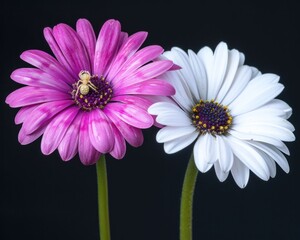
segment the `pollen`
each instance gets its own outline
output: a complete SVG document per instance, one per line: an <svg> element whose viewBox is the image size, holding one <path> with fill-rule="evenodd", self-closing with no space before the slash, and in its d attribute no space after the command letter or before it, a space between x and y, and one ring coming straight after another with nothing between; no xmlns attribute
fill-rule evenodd
<svg viewBox="0 0 300 240"><path fill-rule="evenodd" d="M213 136L226 134L232 124L233 119L227 106L224 106L212 99L208 101L200 100L197 104L192 107L191 112L191 116L193 124L195 125L201 134L209 133L213 135Z"/></svg>

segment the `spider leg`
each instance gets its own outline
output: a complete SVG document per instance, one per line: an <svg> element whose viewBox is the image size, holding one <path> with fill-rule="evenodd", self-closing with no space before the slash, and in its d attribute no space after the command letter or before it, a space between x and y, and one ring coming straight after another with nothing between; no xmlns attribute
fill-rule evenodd
<svg viewBox="0 0 300 240"><path fill-rule="evenodd" d="M82 83L82 80L79 79L76 84L77 88L79 88L79 84Z"/></svg>
<svg viewBox="0 0 300 240"><path fill-rule="evenodd" d="M97 88L90 80L88 84L90 84L90 86L94 87L96 90Z"/></svg>
<svg viewBox="0 0 300 240"><path fill-rule="evenodd" d="M78 86L77 88L74 99L77 100L77 98L79 91L80 88Z"/></svg>
<svg viewBox="0 0 300 240"><path fill-rule="evenodd" d="M98 92L97 89L97 87L93 84L90 82L89 81L88 86L96 92Z"/></svg>
<svg viewBox="0 0 300 240"><path fill-rule="evenodd" d="M77 97L80 90L80 86L82 85L82 80L77 80L79 81L75 84L77 88L74 99L77 100Z"/></svg>

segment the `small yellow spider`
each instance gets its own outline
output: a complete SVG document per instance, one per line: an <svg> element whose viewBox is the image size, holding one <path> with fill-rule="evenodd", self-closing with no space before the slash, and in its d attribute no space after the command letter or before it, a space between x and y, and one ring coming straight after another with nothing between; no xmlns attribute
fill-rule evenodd
<svg viewBox="0 0 300 240"><path fill-rule="evenodd" d="M96 92L98 92L97 89L97 87L90 81L91 77L91 75L88 71L82 70L84 71L80 71L79 75L79 79L80 78L76 84L77 88L77 90L75 96L77 96L78 92L83 95L87 95L89 93L90 89L90 88Z"/></svg>

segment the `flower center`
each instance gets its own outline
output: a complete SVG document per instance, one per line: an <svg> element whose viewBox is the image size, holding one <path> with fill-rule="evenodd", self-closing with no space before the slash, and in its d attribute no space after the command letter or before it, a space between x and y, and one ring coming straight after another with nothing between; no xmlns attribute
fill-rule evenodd
<svg viewBox="0 0 300 240"><path fill-rule="evenodd" d="M86 111L89 111L93 109L98 108L103 109L107 104L110 100L112 96L112 88L108 81L106 81L104 77L99 77L96 75L92 75L87 71L81 71L79 74L79 79L76 83L72 85L73 89L71 93L72 97L77 105L82 109Z"/></svg>
<svg viewBox="0 0 300 240"><path fill-rule="evenodd" d="M222 105L218 103L213 100L207 101L200 100L192 109L192 119L193 123L199 130L201 134L210 133L213 135L220 135L225 134L228 130L232 123L232 118L227 107Z"/></svg>

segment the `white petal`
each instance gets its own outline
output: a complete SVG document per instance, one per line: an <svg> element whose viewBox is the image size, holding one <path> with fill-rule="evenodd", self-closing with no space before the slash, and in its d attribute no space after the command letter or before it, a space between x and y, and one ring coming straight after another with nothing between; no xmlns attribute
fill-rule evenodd
<svg viewBox="0 0 300 240"><path fill-rule="evenodd" d="M264 152L269 156L287 173L290 171L289 165L287 160L285 156L278 150L273 146L272 145L251 141L253 142L248 142L252 145Z"/></svg>
<svg viewBox="0 0 300 240"><path fill-rule="evenodd" d="M283 111L284 113L281 115L277 115L283 117L286 119L288 119L292 114L292 108L285 102L279 99L274 99L267 105L269 106L263 106L267 108L268 107L274 109L279 109Z"/></svg>
<svg viewBox="0 0 300 240"><path fill-rule="evenodd" d="M156 121L160 124L168 126L188 126L192 124L192 121L185 115L179 112L174 112L168 111L170 112L163 113L157 116Z"/></svg>
<svg viewBox="0 0 300 240"><path fill-rule="evenodd" d="M213 63L211 71L212 71L210 75L209 73L208 84L208 89L207 98L208 100L215 99L222 85L226 71L227 67L228 57L228 51L227 44L223 42L219 43L215 50L213 59Z"/></svg>
<svg viewBox="0 0 300 240"><path fill-rule="evenodd" d="M214 162L216 159L216 144L214 136L213 138L210 134L200 135L194 146L193 152L194 152L195 163L198 169L203 173L209 170L213 165L211 162Z"/></svg>
<svg viewBox="0 0 300 240"><path fill-rule="evenodd" d="M224 182L227 178L229 174L229 172L226 172L222 171L222 170L218 161L217 160L214 164L215 174L216 172L217 178L218 178L220 182Z"/></svg>
<svg viewBox="0 0 300 240"><path fill-rule="evenodd" d="M251 73L252 75L251 68L248 66L240 66L237 71L233 82L225 97L223 98L222 103L224 105L229 105L244 89L247 85L251 78Z"/></svg>
<svg viewBox="0 0 300 240"><path fill-rule="evenodd" d="M173 140L177 138L184 137L182 136L188 135L196 131L196 129L194 126L190 125L191 126L179 127L169 127L171 126L164 127L157 132L156 138L157 142L161 143Z"/></svg>
<svg viewBox="0 0 300 240"><path fill-rule="evenodd" d="M256 109L275 98L279 94L281 93L284 88L283 84L278 83L274 80L277 76L273 74L264 74L251 80L241 94L229 105L229 109L231 110L231 114L234 116ZM270 75L274 77L273 81L272 83Z"/></svg>
<svg viewBox="0 0 300 240"><path fill-rule="evenodd" d="M241 116L254 113L258 115L256 116L265 115L269 115L273 117L275 116L277 117L281 117L285 119L287 119L291 116L292 112L292 109L288 104L281 100L277 99L274 99L259 108L249 112L239 115L240 116Z"/></svg>
<svg viewBox="0 0 300 240"><path fill-rule="evenodd" d="M235 157L234 156L234 161L233 165L231 169L231 173L235 181L240 188L242 188L246 187L247 184L249 179L249 168L244 165L240 160Z"/></svg>
<svg viewBox="0 0 300 240"><path fill-rule="evenodd" d="M209 84L211 77L212 71L211 71L213 63L213 54L212 50L208 47L205 47L201 48L197 54L197 55L202 62L205 67L206 71L207 81L208 79L208 84ZM207 97L206 99L208 99Z"/></svg>
<svg viewBox="0 0 300 240"><path fill-rule="evenodd" d="M251 146L246 142L238 139L229 135L227 137L230 144L233 152L236 157L241 161L253 172L260 178L263 180L267 181L269 179L270 175L268 167L261 155Z"/></svg>
<svg viewBox="0 0 300 240"><path fill-rule="evenodd" d="M226 137L220 136L216 136L217 144L217 158L219 161L220 167L222 172L229 172L232 166L233 162L233 154L229 143L227 142Z"/></svg>
<svg viewBox="0 0 300 240"><path fill-rule="evenodd" d="M276 175L276 165L274 160L267 154L263 151L262 151L258 148L256 148L256 151L260 152L259 153L263 158L267 165L269 169L270 175L270 177L274 178Z"/></svg>
<svg viewBox="0 0 300 240"><path fill-rule="evenodd" d="M208 84L206 72L204 65L200 59L192 50L188 50L189 58L192 70L194 74L195 79L200 97L198 100L203 99L207 99L207 86Z"/></svg>
<svg viewBox="0 0 300 240"><path fill-rule="evenodd" d="M199 94L198 89L195 78L194 77L192 69L190 65L190 61L188 56L186 52L185 52L181 49L177 47L173 47L171 51L172 51L173 55L173 61L180 66L181 66L181 68L177 73L182 76L181 77L187 84L192 94L194 100L197 101L200 99L200 95Z"/></svg>
<svg viewBox="0 0 300 240"><path fill-rule="evenodd" d="M169 71L165 73L160 78L164 79L170 83L174 87L176 92L174 93L176 94L171 97L177 102L177 104L187 111L190 111L194 104L192 94L187 84L180 76L177 72L181 70L176 70L178 71Z"/></svg>
<svg viewBox="0 0 300 240"><path fill-rule="evenodd" d="M268 123L262 123L258 124L251 124L253 125L247 124L249 125L233 124L230 129L243 133L254 134L259 135L280 139L280 140L290 142L295 140L295 136L291 131L286 128L272 124Z"/></svg>
<svg viewBox="0 0 300 240"><path fill-rule="evenodd" d="M230 87L231 86L237 71L239 65L240 55L238 51L234 49L230 51L229 50L228 58L228 62L226 75L222 86L216 98L217 102L221 102L227 93Z"/></svg>
<svg viewBox="0 0 300 240"><path fill-rule="evenodd" d="M240 140L245 140L258 141L270 144L274 146L281 151L286 154L289 155L289 151L285 144L280 140L276 138L268 137L269 136L260 135L249 133L245 133L239 132L231 129L230 128L229 133L237 138L242 139Z"/></svg>
<svg viewBox="0 0 300 240"><path fill-rule="evenodd" d="M158 115L165 112L172 111L184 111L178 106L177 106L175 102L159 102L152 104L148 109L148 113L152 115Z"/></svg>
<svg viewBox="0 0 300 240"><path fill-rule="evenodd" d="M239 59L239 66L240 66L244 65L245 59L245 55L241 52L239 52L239 56L240 54Z"/></svg>
<svg viewBox="0 0 300 240"><path fill-rule="evenodd" d="M152 105L148 108L148 112L153 115L157 115L156 122L157 122L163 125L172 126L188 126L192 124L191 118L190 118L186 112L185 112L178 106L174 103L166 102L159 102Z"/></svg>
<svg viewBox="0 0 300 240"><path fill-rule="evenodd" d="M273 116L269 114L267 114L261 111L257 111L257 113L254 109L254 111L234 117L234 125L238 125L243 128L247 128L250 126L254 127L258 125L273 125L288 129L289 131L293 132L295 129L293 125L288 121L287 120L280 117Z"/></svg>
<svg viewBox="0 0 300 240"><path fill-rule="evenodd" d="M182 110L177 110L169 109L158 114L156 118L156 122L163 125L170 126L188 126L192 124L192 121L190 117Z"/></svg>
<svg viewBox="0 0 300 240"><path fill-rule="evenodd" d="M291 117L290 116L292 115L292 108L284 110L285 114L285 116L283 116L287 119Z"/></svg>
<svg viewBox="0 0 300 240"><path fill-rule="evenodd" d="M259 81L263 81L263 83L269 85L267 84L278 83L280 79L280 77L278 75L270 73L267 73L262 75L258 74L254 74L258 76L252 79L259 82ZM254 70L253 69L256 69L252 67L252 68L252 71L256 71Z"/></svg>
<svg viewBox="0 0 300 240"><path fill-rule="evenodd" d="M266 154L263 155L261 154L264 158L264 159L267 164L269 168L270 173L270 177L274 178L276 175L276 165L274 160L270 158L271 157Z"/></svg>
<svg viewBox="0 0 300 240"><path fill-rule="evenodd" d="M285 143L284 143L281 141L280 140L281 144L282 145L278 146L273 145L275 148L279 150L285 154L289 156L290 154L290 152L288 148Z"/></svg>
<svg viewBox="0 0 300 240"><path fill-rule="evenodd" d="M251 67L252 73L251 79L252 79L258 76L262 75L262 74L257 68L253 67Z"/></svg>
<svg viewBox="0 0 300 240"><path fill-rule="evenodd" d="M285 102L279 99L274 99L272 100L258 109L256 110L264 111L265 113L272 114L276 116L282 117L286 119L288 119L292 114L292 108Z"/></svg>
<svg viewBox="0 0 300 240"><path fill-rule="evenodd" d="M164 149L166 153L171 154L177 152L190 145L198 136L198 132L194 132L190 134L164 143Z"/></svg>

